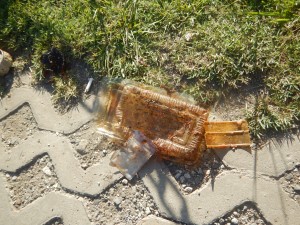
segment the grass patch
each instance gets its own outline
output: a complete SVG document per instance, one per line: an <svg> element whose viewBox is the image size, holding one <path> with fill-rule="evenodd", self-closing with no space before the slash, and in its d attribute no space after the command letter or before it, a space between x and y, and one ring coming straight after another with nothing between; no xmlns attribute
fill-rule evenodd
<svg viewBox="0 0 300 225"><path fill-rule="evenodd" d="M253 84L261 86L265 94L258 97L256 106L246 113L254 136L259 137L272 130L285 131L299 123L300 100L299 95L300 35L299 31L300 1L281 1L277 0L267 1L246 0L230 1L196 0L182 1L178 0L168 1L159 0L155 1L135 0L120 1L92 0L9 0L0 2L0 24L3 29L0 35L0 42L4 43L11 49L21 49L28 48L32 50L32 61L35 68L37 80L41 79L39 57L52 46L60 48L68 59L79 59L84 61L94 70L95 76L102 77L127 78L157 86L162 86L188 93L195 97L200 104L208 106L215 102L220 96L225 96L232 91L244 88ZM79 94L76 78L71 76L68 82L58 79L54 82L56 101L76 98Z"/></svg>

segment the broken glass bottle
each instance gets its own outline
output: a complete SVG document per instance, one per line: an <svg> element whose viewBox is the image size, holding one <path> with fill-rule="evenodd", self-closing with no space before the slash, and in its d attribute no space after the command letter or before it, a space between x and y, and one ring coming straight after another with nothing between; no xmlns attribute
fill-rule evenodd
<svg viewBox="0 0 300 225"><path fill-rule="evenodd" d="M102 97L101 108L99 118L100 132L122 143L126 142L132 133L132 131L138 131L151 140L157 150L158 155L167 160L192 166L197 164L203 152L207 148L217 149L234 148L250 148L250 138L248 125L245 120L235 121L225 121L213 122L207 121L208 111L200 107L195 105L187 98L177 93L170 93L161 89L155 88L125 80L120 83L112 83Z"/></svg>
<svg viewBox="0 0 300 225"><path fill-rule="evenodd" d="M105 134L118 140L127 141L132 131L136 130L142 133L153 142L157 150L157 152L162 158L187 165L195 165L199 160L202 152L205 148L204 127L204 122L207 120L208 114L207 110L195 105L191 104L188 99L183 98L181 95L171 96L164 90L158 89L153 90L151 87L126 81L122 81L124 82L112 84L109 89L106 95L106 100L102 106L102 111L99 117L100 132Z"/></svg>
<svg viewBox="0 0 300 225"><path fill-rule="evenodd" d="M118 168L123 175L128 179L131 180L133 177L139 170L150 158L155 152L156 148L152 141L146 137L139 131L133 131L131 135L122 148L114 152L111 158L110 165Z"/></svg>

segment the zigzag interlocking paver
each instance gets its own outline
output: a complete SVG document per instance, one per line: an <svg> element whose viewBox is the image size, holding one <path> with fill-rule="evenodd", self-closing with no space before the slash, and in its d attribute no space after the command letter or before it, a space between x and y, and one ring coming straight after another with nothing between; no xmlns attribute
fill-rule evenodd
<svg viewBox="0 0 300 225"><path fill-rule="evenodd" d="M219 156L225 163L231 167L235 168L248 170L253 171L271 176L277 177L284 173L285 171L293 169L297 164L300 164L300 141L298 135L292 135L288 139L279 141L279 140L274 139L268 143L261 149L256 150L251 153L243 150L238 149L235 151L229 150L219 151L215 151Z"/></svg>
<svg viewBox="0 0 300 225"><path fill-rule="evenodd" d="M4 176L0 174L0 225L39 225L43 224L51 219L55 217L61 217L65 225L86 225L90 224L90 223L84 208L81 202L72 197L67 196L59 193L50 193L43 197L35 201L24 208L22 210L16 211L11 204L10 201L9 195L5 188L6 184Z"/></svg>
<svg viewBox="0 0 300 225"><path fill-rule="evenodd" d="M293 142L267 146L251 154L242 150L218 152L219 156L233 169L218 175L212 183L208 183L191 194L185 195L180 192L176 182L164 165L153 160L139 173L154 199L163 215L170 218L188 223L206 224L229 211L236 206L245 201L254 201L268 221L274 224L298 224L300 220L300 206L283 191L278 181L274 178L293 168L300 160L300 142L296 137ZM79 161L75 158L72 146L66 137L56 135L50 131L65 133L71 133L95 117L94 112L98 107L101 98L94 96L67 114L61 115L55 111L51 103L50 94L38 92L32 88L22 87L11 91L11 98L7 97L0 102L0 120L7 116L25 103L29 103L39 127L47 131L39 131L9 151L5 151L5 147L0 142L0 170L15 172L41 155L46 154L50 156L59 180L62 186L69 191L89 195L96 195L122 176L116 170L108 165L108 156L102 161L84 171L80 166ZM51 193L31 203L21 210L16 212L9 203L9 197L5 187L4 177L0 174L0 224L41 224L56 216L62 217L65 224L85 224L89 223L81 203L75 198L58 193Z"/></svg>
<svg viewBox="0 0 300 225"><path fill-rule="evenodd" d="M78 160L74 157L72 146L66 137L61 137L49 132L37 132L19 145L12 149L11 153L5 151L5 147L0 145L0 170L11 172L15 172L22 167L30 162L35 158L41 155L45 154L49 155L60 183L65 188L72 191L89 195L96 195L102 192L107 187L117 180L121 178L121 174L113 167L109 166L109 157L105 157L101 162L90 167L86 170L83 170L80 165Z"/></svg>
<svg viewBox="0 0 300 225"><path fill-rule="evenodd" d="M299 223L300 219L300 206L287 195L283 190L278 182L266 177L264 178L250 174L237 171L228 171L216 177L215 182L207 184L202 188L189 195L183 195L178 188L174 178L168 174L170 174L167 168L162 164L153 160L139 173L151 193L161 212L164 216L188 223L199 224L206 224L229 211L236 206L246 201L252 201L258 204L258 208L262 211L267 220L274 224L280 224L293 225Z"/></svg>
<svg viewBox="0 0 300 225"><path fill-rule="evenodd" d="M99 106L99 98L93 94L90 98L83 102L80 102L77 107L62 115L55 110L52 104L50 93L46 92L38 91L32 88L26 87L21 87L16 89L15 89L10 93L10 97L7 97L0 101L0 119L1 119L8 115L13 111L17 109L26 103L29 103L34 116L38 124L39 128L56 132L66 133L70 133L74 131L86 123L94 118L96 113Z"/></svg>

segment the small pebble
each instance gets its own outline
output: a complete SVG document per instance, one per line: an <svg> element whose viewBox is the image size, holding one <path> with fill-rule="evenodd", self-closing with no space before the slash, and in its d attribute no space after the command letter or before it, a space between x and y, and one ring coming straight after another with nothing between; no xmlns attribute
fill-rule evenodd
<svg viewBox="0 0 300 225"><path fill-rule="evenodd" d="M286 180L289 181L293 178L293 175L291 174L287 174L285 177Z"/></svg>
<svg viewBox="0 0 300 225"><path fill-rule="evenodd" d="M147 215L151 214L151 211L149 207L146 207L145 212Z"/></svg>
<svg viewBox="0 0 300 225"><path fill-rule="evenodd" d="M239 221L238 223L238 219L234 218L231 220L231 222L232 224L237 225L238 225Z"/></svg>
<svg viewBox="0 0 300 225"><path fill-rule="evenodd" d="M208 175L210 174L210 169L206 170L205 174Z"/></svg>
<svg viewBox="0 0 300 225"><path fill-rule="evenodd" d="M12 178L12 181L16 181L17 179L16 175L15 177L14 175Z"/></svg>
<svg viewBox="0 0 300 225"><path fill-rule="evenodd" d="M177 173L175 176L175 179L179 179L181 175L181 173Z"/></svg>
<svg viewBox="0 0 300 225"><path fill-rule="evenodd" d="M184 176L186 179L191 179L191 175L189 173L185 173Z"/></svg>
<svg viewBox="0 0 300 225"><path fill-rule="evenodd" d="M117 206L119 206L121 204L122 200L120 197L115 197L113 200L114 204Z"/></svg>
<svg viewBox="0 0 300 225"><path fill-rule="evenodd" d="M180 182L183 183L185 182L185 177L183 176L180 177Z"/></svg>
<svg viewBox="0 0 300 225"><path fill-rule="evenodd" d="M51 176L52 174L52 173L48 166L45 166L42 170L46 175Z"/></svg>
<svg viewBox="0 0 300 225"><path fill-rule="evenodd" d="M88 168L88 166L85 162L84 164L83 162L82 167L84 169Z"/></svg>
<svg viewBox="0 0 300 225"><path fill-rule="evenodd" d="M128 180L127 179L123 179L122 182L123 185L127 185L128 184Z"/></svg>
<svg viewBox="0 0 300 225"><path fill-rule="evenodd" d="M294 188L294 191L300 193L300 185L296 185L292 188Z"/></svg>
<svg viewBox="0 0 300 225"><path fill-rule="evenodd" d="M236 217L239 217L241 215L239 213L235 211L234 213L233 211L233 215Z"/></svg>
<svg viewBox="0 0 300 225"><path fill-rule="evenodd" d="M22 203L23 202L19 199L18 199L14 202L16 206L17 204L19 207Z"/></svg>
<svg viewBox="0 0 300 225"><path fill-rule="evenodd" d="M185 192L190 193L194 190L193 189L192 187L188 187L184 188L184 190Z"/></svg>
<svg viewBox="0 0 300 225"><path fill-rule="evenodd" d="M76 150L80 155L84 155L88 153L87 152L85 149L77 148Z"/></svg>

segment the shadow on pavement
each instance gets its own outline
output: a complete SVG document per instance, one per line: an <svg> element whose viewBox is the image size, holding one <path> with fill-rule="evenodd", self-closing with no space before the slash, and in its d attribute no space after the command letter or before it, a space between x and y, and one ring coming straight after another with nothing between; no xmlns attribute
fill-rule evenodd
<svg viewBox="0 0 300 225"><path fill-rule="evenodd" d="M139 175L148 188L151 187L151 193L156 203L162 211L163 216L170 218L174 218L178 220L183 220L180 218L184 218L185 222L190 220L189 209L185 199L183 195L175 184L176 183L174 179L170 174L167 167L161 162L154 158L147 162L147 163L139 173Z"/></svg>

